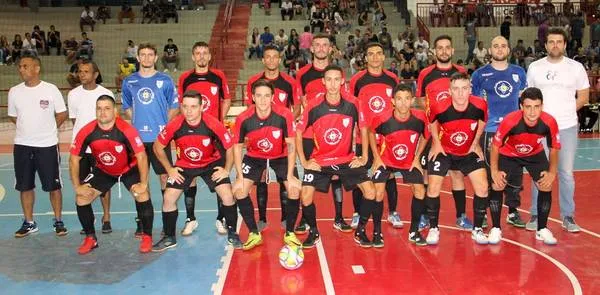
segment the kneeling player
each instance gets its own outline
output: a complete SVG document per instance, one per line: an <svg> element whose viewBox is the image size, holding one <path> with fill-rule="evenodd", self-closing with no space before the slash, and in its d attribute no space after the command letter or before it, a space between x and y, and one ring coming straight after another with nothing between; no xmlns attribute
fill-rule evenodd
<svg viewBox="0 0 600 295"><path fill-rule="evenodd" d="M373 216L375 232L381 232L381 219L383 211L383 199L386 188L386 183L392 174L399 171L402 175L404 183L410 184L413 195L411 209L411 224L409 232L409 241L420 246L426 245L425 239L419 234L418 227L420 217L423 213L425 192L423 175L418 155L422 153L429 136L426 116L424 112L420 110L411 109L414 99L412 87L406 84L400 84L395 87L392 100L393 110L374 118L369 136L371 149L375 151L374 155L373 174L372 178L375 185L376 192L375 196L376 204ZM379 149L375 138L375 134L383 135L383 142ZM379 245L374 239L373 247L383 247L383 239Z"/></svg>
<svg viewBox="0 0 600 295"><path fill-rule="evenodd" d="M137 212L141 219L143 231L139 250L143 253L150 252L152 247L152 228L154 213L152 204L148 190L148 165L143 143L140 138L136 129L117 116L117 110L114 98L107 95L102 95L96 101L96 114L97 120L91 122L84 126L77 135L71 148L70 167L70 173L76 195L77 213L86 236L78 251L79 254L86 254L98 247L94 224L94 215L91 204L95 198L108 192L114 184L121 181L132 194L135 200ZM95 165L83 182L79 181L80 161L88 149L95 160Z"/></svg>
<svg viewBox="0 0 600 295"><path fill-rule="evenodd" d="M560 147L558 127L556 120L550 115L542 111L543 107L543 98L542 93L538 88L532 87L526 89L522 94L520 100L521 110L508 114L501 123L493 140L490 163L493 182L490 198L490 208L493 224L489 234L489 242L493 244L499 243L502 237L500 225L503 192L507 186L520 187L522 183L522 176L523 166L527 170L535 182L539 192L537 201L537 205L539 209L536 239L550 245L556 244L557 240L546 226L551 206L551 189L557 173L558 153ZM545 138L549 151L549 160L545 153L542 142Z"/></svg>
<svg viewBox="0 0 600 295"><path fill-rule="evenodd" d="M162 214L164 237L152 247L152 251L159 252L176 246L175 230L178 215L177 202L183 190L189 187L192 180L199 176L204 180L211 192L216 192L223 202L223 211L228 229L228 242L235 248L241 248L242 244L236 232L237 218L237 211L230 184L229 173L233 163L233 154L232 150L233 140L223 125L215 118L206 114L202 114L202 97L200 93L192 90L184 92L181 107L181 114L170 121L160 134L154 144L154 150L160 162L166 169L169 176L166 189L163 198ZM177 159L174 167L170 164L164 150L171 140L175 140Z"/></svg>
<svg viewBox="0 0 600 295"><path fill-rule="evenodd" d="M252 201L248 196L250 190L253 185L260 182L262 174L266 169L267 179L269 174L268 168L272 166L278 179L283 179L289 197L298 198L300 186L300 181L294 176L295 158L293 115L287 108L276 105L272 103L274 91L273 85L265 80L259 80L252 84L252 96L255 103L237 117L234 129L234 160L237 174L233 189L239 207L250 233L247 241L244 245L244 250L248 250L262 243L261 235L258 231L254 216L254 209ZM301 245L293 232L294 222L286 226L291 233L286 234L284 241L292 244ZM243 157L242 151L245 145L248 153Z"/></svg>

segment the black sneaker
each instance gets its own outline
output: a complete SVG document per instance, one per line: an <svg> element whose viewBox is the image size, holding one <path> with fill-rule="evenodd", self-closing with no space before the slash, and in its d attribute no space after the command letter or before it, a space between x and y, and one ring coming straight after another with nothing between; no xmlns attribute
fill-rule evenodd
<svg viewBox="0 0 600 295"><path fill-rule="evenodd" d="M143 233L142 224L140 219L136 217L135 220L137 227L136 226L135 237L137 238L141 238L141 236Z"/></svg>
<svg viewBox="0 0 600 295"><path fill-rule="evenodd" d="M68 231L65 226L63 221L57 221L55 218L54 221L53 228L57 236L64 236L68 234Z"/></svg>
<svg viewBox="0 0 600 295"><path fill-rule="evenodd" d="M303 224L302 222L294 229L294 233L298 235L306 234L310 229L310 226L306 223L304 222Z"/></svg>
<svg viewBox="0 0 600 295"><path fill-rule="evenodd" d="M522 219L521 220L520 213L517 211L513 213L510 213L507 215L506 222L511 225L518 228L525 228L526 224Z"/></svg>
<svg viewBox="0 0 600 295"><path fill-rule="evenodd" d="M162 252L170 248L176 247L177 243L175 237L165 236L164 237L160 239L157 243L153 245L152 250L152 252Z"/></svg>
<svg viewBox="0 0 600 295"><path fill-rule="evenodd" d="M229 245L233 246L234 249L241 249L243 248L243 244L238 234L234 232L230 232L229 231L227 240Z"/></svg>
<svg viewBox="0 0 600 295"><path fill-rule="evenodd" d="M339 219L335 221L333 225L334 229L335 229L341 232L348 233L346 232L351 232L353 231L352 227L345 222L344 219Z"/></svg>
<svg viewBox="0 0 600 295"><path fill-rule="evenodd" d="M427 244L426 240L421 235L419 231L415 231L417 232L413 232L409 233L409 239L408 237L409 242L413 243L418 246L426 246Z"/></svg>
<svg viewBox="0 0 600 295"><path fill-rule="evenodd" d="M374 233L373 237L372 246L375 248L383 248L384 246L384 242L383 235L380 233Z"/></svg>
<svg viewBox="0 0 600 295"><path fill-rule="evenodd" d="M320 235L318 232L314 231L310 231L307 237L303 243L302 242L302 247L305 249L313 248L320 240Z"/></svg>
<svg viewBox="0 0 600 295"><path fill-rule="evenodd" d="M15 237L17 238L21 238L29 235L38 231L39 229L36 222L34 221L30 223L26 221L23 221L21 228L17 231L15 233Z"/></svg>
<svg viewBox="0 0 600 295"><path fill-rule="evenodd" d="M107 222L103 222L102 228L102 232L103 234L107 234L112 232L112 229L110 221L105 221Z"/></svg>
<svg viewBox="0 0 600 295"><path fill-rule="evenodd" d="M357 229L357 230L354 236L354 241L360 246L364 248L368 248L373 246L372 242L370 241L366 235L364 228L362 229Z"/></svg>

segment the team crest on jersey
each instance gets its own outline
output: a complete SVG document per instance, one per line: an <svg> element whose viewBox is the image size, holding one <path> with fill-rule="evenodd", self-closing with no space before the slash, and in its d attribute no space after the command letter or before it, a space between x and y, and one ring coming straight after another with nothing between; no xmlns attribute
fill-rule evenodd
<svg viewBox="0 0 600 295"><path fill-rule="evenodd" d="M184 150L184 153L188 159L189 159L196 162L201 160L203 154L202 151L195 147L189 147Z"/></svg>
<svg viewBox="0 0 600 295"><path fill-rule="evenodd" d="M111 166L115 164L116 162L116 157L109 152L104 152L99 155L99 159L102 164L106 166Z"/></svg>
<svg viewBox="0 0 600 295"><path fill-rule="evenodd" d="M350 119L348 118L344 118L342 121L342 123L344 127L348 127L350 123Z"/></svg>
<svg viewBox="0 0 600 295"><path fill-rule="evenodd" d="M336 145L341 141L342 137L342 133L336 128L329 128L331 129L327 129L324 134L324 139L327 144L332 145Z"/></svg>
<svg viewBox="0 0 600 295"><path fill-rule="evenodd" d="M467 141L468 140L468 136L466 133L462 132L458 131L460 132L453 133L450 137L450 141L456 146L460 146L464 145Z"/></svg>
<svg viewBox="0 0 600 295"><path fill-rule="evenodd" d="M211 140L210 138L207 138L202 140L202 144L206 147L210 144Z"/></svg>
<svg viewBox="0 0 600 295"><path fill-rule="evenodd" d="M139 89L137 93L138 100L143 104L149 104L153 101L154 95L153 90L147 87L142 87L144 88Z"/></svg>
<svg viewBox="0 0 600 295"><path fill-rule="evenodd" d="M45 110L46 109L49 107L49 100L40 100L40 102L39 103L41 108Z"/></svg>
<svg viewBox="0 0 600 295"><path fill-rule="evenodd" d="M438 93L435 99L436 99L437 102L439 102L445 99L450 97L450 95L449 91L442 91Z"/></svg>
<svg viewBox="0 0 600 295"><path fill-rule="evenodd" d="M201 95L202 99L202 111L204 112L208 110L210 106L210 101L207 96L203 95Z"/></svg>
<svg viewBox="0 0 600 295"><path fill-rule="evenodd" d="M267 139L269 138L264 138L260 140L257 143L258 148L263 152L266 153L272 150L273 146L273 144Z"/></svg>
<svg viewBox="0 0 600 295"><path fill-rule="evenodd" d="M517 83L519 82L519 75L517 74L512 74L513 81Z"/></svg>
<svg viewBox="0 0 600 295"><path fill-rule="evenodd" d="M515 146L516 151L521 154L529 154L533 149L530 145L526 144L519 144Z"/></svg>
<svg viewBox="0 0 600 295"><path fill-rule="evenodd" d="M475 123L471 123L470 127L472 131L473 130L474 131L477 127L478 126L478 122L474 122Z"/></svg>
<svg viewBox="0 0 600 295"><path fill-rule="evenodd" d="M121 153L123 150L123 145L118 145L114 147L116 148L115 149L117 153Z"/></svg>
<svg viewBox="0 0 600 295"><path fill-rule="evenodd" d="M281 135L281 130L274 130L276 131L272 131L272 134L275 139L279 139Z"/></svg>
<svg viewBox="0 0 600 295"><path fill-rule="evenodd" d="M282 103L285 102L285 101L287 97L287 93L281 92L283 93L279 93L278 97L279 99Z"/></svg>
<svg viewBox="0 0 600 295"><path fill-rule="evenodd" d="M513 86L508 82L503 80L496 83L494 89L497 95L501 98L505 98L511 95L513 90ZM513 78L515 77L513 74Z"/></svg>
<svg viewBox="0 0 600 295"><path fill-rule="evenodd" d="M392 150L395 159L399 160L403 160L407 157L408 153L408 148L406 145L402 144L397 144L399 145L394 146Z"/></svg>
<svg viewBox="0 0 600 295"><path fill-rule="evenodd" d="M163 84L163 81L161 80L157 80L156 83L157 88L160 88L158 89L162 88Z"/></svg>
<svg viewBox="0 0 600 295"><path fill-rule="evenodd" d="M218 87L216 86L211 86L210 89L210 93L211 91L212 95L216 95L218 91Z"/></svg>
<svg viewBox="0 0 600 295"><path fill-rule="evenodd" d="M413 144L416 140L417 136L417 134L412 134L410 137L411 144L412 142Z"/></svg>
<svg viewBox="0 0 600 295"><path fill-rule="evenodd" d="M382 97L378 96L373 96L369 101L369 107L371 111L375 113L379 113L383 111L386 105L385 101Z"/></svg>
<svg viewBox="0 0 600 295"><path fill-rule="evenodd" d="M388 97L391 97L392 95L392 88L386 88L386 93Z"/></svg>

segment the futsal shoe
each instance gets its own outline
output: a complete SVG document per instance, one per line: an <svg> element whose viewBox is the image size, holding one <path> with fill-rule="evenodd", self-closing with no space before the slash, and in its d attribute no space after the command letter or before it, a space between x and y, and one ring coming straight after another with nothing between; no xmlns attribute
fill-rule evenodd
<svg viewBox="0 0 600 295"><path fill-rule="evenodd" d="M253 248L262 244L262 237L260 233L256 233L250 232L247 241L243 245L243 250L245 251L253 249Z"/></svg>
<svg viewBox="0 0 600 295"><path fill-rule="evenodd" d="M31 222L23 221L21 228L16 232L15 233L15 237L17 238L21 238L29 235L33 233L38 232L39 229L37 223L34 221Z"/></svg>
<svg viewBox="0 0 600 295"><path fill-rule="evenodd" d="M353 213L351 224L351 228L354 229L356 229L357 228L359 223L360 217L358 213Z"/></svg>
<svg viewBox="0 0 600 295"><path fill-rule="evenodd" d="M557 239L555 238L550 230L546 228L544 228L542 229L537 231L536 234L536 240L543 241L544 244L549 245L556 245L557 243Z"/></svg>
<svg viewBox="0 0 600 295"><path fill-rule="evenodd" d="M502 238L502 233L501 229L497 227L493 227L490 231L488 235L488 243L494 245L499 244Z"/></svg>
<svg viewBox="0 0 600 295"><path fill-rule="evenodd" d="M473 224L471 220L470 221L464 212L461 216L456 219L456 227L463 230L469 230L469 231L473 229Z"/></svg>
<svg viewBox="0 0 600 295"><path fill-rule="evenodd" d="M506 220L507 223L515 227L520 228L525 228L526 224L525 223L521 218L519 212L517 211L518 212L510 213L508 214Z"/></svg>
<svg viewBox="0 0 600 295"><path fill-rule="evenodd" d="M361 228L357 229L354 236L354 240L360 247L365 248L369 248L373 246L373 243L369 240L367 236L364 228Z"/></svg>
<svg viewBox="0 0 600 295"><path fill-rule="evenodd" d="M56 235L59 236L64 236L68 234L68 231L64 224L64 222L59 220L54 219L53 229L54 229Z"/></svg>
<svg viewBox="0 0 600 295"><path fill-rule="evenodd" d="M408 238L409 242L413 243L418 246L423 246L427 245L427 243L425 239L422 236L419 231L417 231L409 233L409 237Z"/></svg>
<svg viewBox="0 0 600 295"><path fill-rule="evenodd" d="M142 224L140 219L136 217L135 219L136 225L135 237L140 239L143 233Z"/></svg>
<svg viewBox="0 0 600 295"><path fill-rule="evenodd" d="M218 220L218 218L215 222L215 226L219 234L224 235L228 233L228 232L225 221L223 220Z"/></svg>
<svg viewBox="0 0 600 295"><path fill-rule="evenodd" d="M375 248L383 248L384 246L384 241L382 233L374 233L372 242L372 246Z"/></svg>
<svg viewBox="0 0 600 295"><path fill-rule="evenodd" d="M162 252L166 250L177 246L177 242L175 238L176 237L164 236L157 243L152 246L152 252ZM143 237L148 235L143 235L142 238L142 243L143 241ZM141 250L141 244L140 246L140 252Z"/></svg>
<svg viewBox="0 0 600 295"><path fill-rule="evenodd" d="M198 223L196 219L192 220L189 218L187 218L185 223L184 227L181 232L182 236L188 236L192 234L197 228L198 227Z"/></svg>
<svg viewBox="0 0 600 295"><path fill-rule="evenodd" d="M398 228L398 229L403 227L403 223L398 213L397 212L393 212L393 213L388 215L387 221L391 224L393 228Z"/></svg>
<svg viewBox="0 0 600 295"><path fill-rule="evenodd" d="M426 215L422 214L420 217L419 225L418 226L418 230L421 231L425 229L430 227L430 225L428 217Z"/></svg>
<svg viewBox="0 0 600 295"><path fill-rule="evenodd" d="M294 229L295 234L300 235L306 234L310 229L310 227L306 222L302 223L302 220L301 223Z"/></svg>
<svg viewBox="0 0 600 295"><path fill-rule="evenodd" d="M334 229L338 230L338 231L346 233L351 232L353 231L352 227L345 222L344 219L339 219L335 221L333 225Z"/></svg>
<svg viewBox="0 0 600 295"><path fill-rule="evenodd" d="M439 243L440 235L439 228L435 227L437 228L430 228L428 234L426 238L426 243L429 245L436 245Z"/></svg>
<svg viewBox="0 0 600 295"><path fill-rule="evenodd" d="M78 254L83 255L87 254L93 250L93 249L98 248L97 240L94 237L90 236L86 236L78 249Z"/></svg>
<svg viewBox="0 0 600 295"><path fill-rule="evenodd" d="M573 218L573 217L568 216L563 218L562 228L567 231L571 233L576 233L581 231L581 229L575 222Z"/></svg>
<svg viewBox="0 0 600 295"><path fill-rule="evenodd" d="M309 231L309 233L307 237L303 243L302 242L302 247L306 249L309 249L315 247L315 246L320 240L320 234L317 232L313 231Z"/></svg>
<svg viewBox="0 0 600 295"><path fill-rule="evenodd" d="M102 229L102 233L105 234L112 233L112 227L110 221L105 221L107 222L103 222Z"/></svg>
<svg viewBox="0 0 600 295"><path fill-rule="evenodd" d="M152 241L152 237L146 234L142 234L140 243L139 250L141 253L146 253L151 252L153 248Z"/></svg>
<svg viewBox="0 0 600 295"><path fill-rule="evenodd" d="M286 232L284 235L284 243L291 246L295 246L302 247L302 242L296 237L295 233L291 232Z"/></svg>
<svg viewBox="0 0 600 295"><path fill-rule="evenodd" d="M230 245L235 249L241 249L243 248L243 244L240 239L238 234L232 231L228 233L228 238L227 240L229 245Z"/></svg>
<svg viewBox="0 0 600 295"><path fill-rule="evenodd" d="M472 238L476 243L481 245L485 245L489 243L488 238L483 231L482 228L475 228L472 232Z"/></svg>

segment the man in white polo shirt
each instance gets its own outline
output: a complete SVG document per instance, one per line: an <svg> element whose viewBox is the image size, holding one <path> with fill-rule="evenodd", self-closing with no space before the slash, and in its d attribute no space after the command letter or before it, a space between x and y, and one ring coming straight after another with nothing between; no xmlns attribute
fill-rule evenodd
<svg viewBox="0 0 600 295"><path fill-rule="evenodd" d="M59 167L60 163L57 128L67 119L67 110L61 93L55 85L40 80L41 63L38 56L21 56L18 67L20 76L24 82L10 88L8 96L8 115L11 121L16 124L16 133L14 144L15 189L20 192L20 196L25 219L20 229L15 233L15 237L20 238L38 231L37 223L33 219L33 206L35 198L34 190L35 186L35 173L38 173L43 190L50 193L50 201L55 214L54 229L57 236L63 236L68 233L62 221L62 184Z"/></svg>
<svg viewBox="0 0 600 295"><path fill-rule="evenodd" d="M73 123L72 143L80 129L88 123L96 119L96 103L98 98L103 95L107 95L114 98L113 92L96 83L96 81L100 73L96 63L85 59L78 67L77 74L82 84L72 90L68 94L69 117ZM110 199L111 195L110 190L101 197L101 201L103 209L102 228L102 233L106 234L112 232L110 220ZM82 183L95 164L90 152L80 159L79 179ZM85 234L83 231L79 233Z"/></svg>
<svg viewBox="0 0 600 295"><path fill-rule="evenodd" d="M578 125L577 110L584 106L589 101L589 82L587 74L584 68L580 63L565 56L566 42L566 34L561 28L553 28L548 31L545 47L548 52L548 56L532 63L529 67L527 75L528 86L541 89L544 99L544 111L553 116L558 123L560 140L562 145L559 155L558 170L560 214L563 222L562 227L569 232L579 232L581 228L574 222L574 214L575 210L574 195L575 183L573 173L575 155L577 147ZM537 230L537 193L536 186L532 185L532 191L531 219L526 226L526 230Z"/></svg>

